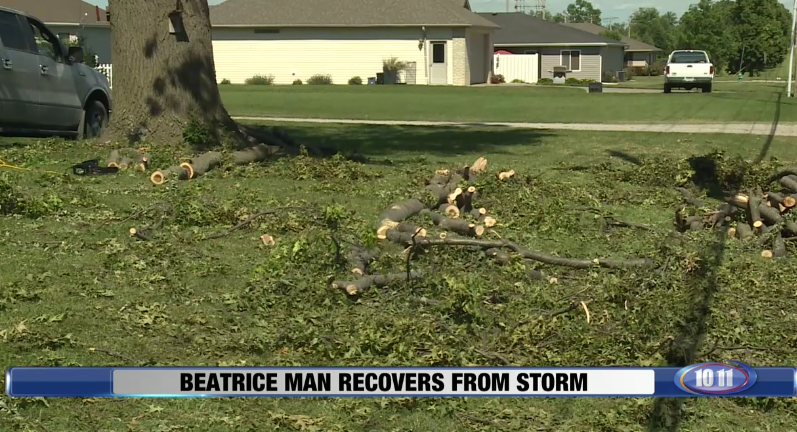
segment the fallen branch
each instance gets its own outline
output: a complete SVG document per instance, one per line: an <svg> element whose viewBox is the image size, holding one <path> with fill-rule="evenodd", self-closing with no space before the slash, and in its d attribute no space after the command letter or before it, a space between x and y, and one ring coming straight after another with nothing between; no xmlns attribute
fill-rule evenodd
<svg viewBox="0 0 797 432"><path fill-rule="evenodd" d="M539 252L531 251L512 242L504 240L485 240L447 237L443 239L432 239L428 238L416 239L417 245L421 247L448 246L470 246L485 249L495 248L511 250L525 258L551 265L563 266L582 269L595 267L616 268L650 267L654 264L651 260L642 258L625 260L603 259L596 258L592 260L582 259L562 258ZM388 240L395 243L407 245L412 243L411 235L390 230L387 234Z"/></svg>
<svg viewBox="0 0 797 432"><path fill-rule="evenodd" d="M222 157L221 153L211 151L191 159L189 163L183 163L179 165L189 172L189 178L194 178L202 176L211 170L221 165L222 161Z"/></svg>
<svg viewBox="0 0 797 432"><path fill-rule="evenodd" d="M427 209L423 209L420 213L431 218L434 224L445 230L454 232L461 235L476 237L483 235L485 227L471 223L465 220L448 218L440 214L430 211Z"/></svg>
<svg viewBox="0 0 797 432"><path fill-rule="evenodd" d="M245 220L226 230L206 237L203 240L217 239L228 235L235 231L248 225L262 216L275 214L283 211L294 210L307 210L307 207L290 206L288 207L283 207L260 211L250 216Z"/></svg>
<svg viewBox="0 0 797 432"><path fill-rule="evenodd" d="M381 240L385 240L387 231L398 226L402 222L419 213L426 208L424 203L418 199L409 199L393 204L383 212L377 225L377 238Z"/></svg>
<svg viewBox="0 0 797 432"><path fill-rule="evenodd" d="M190 172L183 167L178 165L179 166L174 166L167 169L153 172L150 178L151 182L156 185L160 185L164 184L167 180L171 179L176 178L180 180L186 180L190 178Z"/></svg>
<svg viewBox="0 0 797 432"><path fill-rule="evenodd" d="M359 275L366 275L368 267L372 261L379 257L380 252L378 248L367 249L356 247L357 248L352 248L347 256L347 259L351 267L351 273Z"/></svg>
<svg viewBox="0 0 797 432"><path fill-rule="evenodd" d="M354 281L336 281L332 283L332 288L344 290L348 295L353 296L360 294L367 291L372 286L379 288L386 286L394 282L401 281L407 281L421 276L421 273L413 271L409 273L409 278L407 273L400 273L368 276L364 276Z"/></svg>
<svg viewBox="0 0 797 432"><path fill-rule="evenodd" d="M680 187L675 188L681 193L685 202L694 206L699 207L703 207L704 204L693 195L692 192L685 188Z"/></svg>

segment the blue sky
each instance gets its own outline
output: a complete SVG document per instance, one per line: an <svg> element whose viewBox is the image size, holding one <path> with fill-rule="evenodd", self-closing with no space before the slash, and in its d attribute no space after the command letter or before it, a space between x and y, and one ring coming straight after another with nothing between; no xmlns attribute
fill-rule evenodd
<svg viewBox="0 0 797 432"><path fill-rule="evenodd" d="M620 21L624 21L637 9L641 7L657 7L661 12L671 11L676 12L679 16L692 4L697 3L697 0L668 0L664 2L660 0L596 0L591 3L601 10L603 18L615 17ZM506 12L506 0L470 0L472 9L478 12ZM547 9L555 13L564 10L567 5L574 0L547 0ZM107 0L83 0L102 7L107 6ZM794 3L788 0L781 0L790 10ZM528 6L536 5L536 0L525 0ZM218 4L223 0L209 0L209 4ZM515 0L509 0L511 10ZM666 6L661 5L666 2Z"/></svg>

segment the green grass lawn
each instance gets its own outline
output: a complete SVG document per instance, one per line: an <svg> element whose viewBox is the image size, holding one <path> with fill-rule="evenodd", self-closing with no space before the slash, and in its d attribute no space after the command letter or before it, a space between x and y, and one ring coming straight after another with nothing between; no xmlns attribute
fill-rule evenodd
<svg viewBox="0 0 797 432"><path fill-rule="evenodd" d="M0 170L0 274L0 366L30 365L91 366L187 365L490 366L663 365L732 359L758 366L797 365L797 297L794 289L795 247L783 261L761 260L759 244L725 240L709 229L672 238L674 209L682 201L674 186L690 186L711 208L718 203L690 184L688 157L718 150L764 161L749 172L760 176L772 155L788 165L797 162L795 140L746 136L556 132L493 128L478 129L290 124L284 128L303 143L328 145L366 157L367 163L306 157L283 158L250 167L216 170L198 179L154 187L144 174L130 172L93 178L59 174L77 161L106 157L109 150L96 143L2 139L0 159L34 171ZM395 399L12 399L2 395L0 402L1 432L130 432L381 431L404 432L473 431L791 431L797 411L796 399L490 399L399 398ZM517 260L502 268L474 250L437 249L418 256L411 266L427 273L420 281L370 291L356 302L327 287L329 280L352 278L346 266L336 265L336 245L374 244L374 224L385 207L416 192L436 169L472 163L479 155L488 158L487 173L479 177L480 204L499 221L487 238L507 238L537 250L568 257L649 257L656 262L655 270L573 270ZM203 240L261 209L296 206L259 219L252 226L215 240ZM374 265L376 272L406 271L400 247L382 246L385 254ZM168 167L191 152L152 148L155 167ZM150 242L133 240L127 230L161 221ZM652 227L654 231L609 226L608 216ZM251 90L264 98L287 94L311 96L303 90ZM583 301L592 313L589 324L581 307L553 316L552 312ZM494 174L511 167L518 173L514 180L498 183ZM263 246L261 234L273 235L277 245ZM319 89L324 98L339 90Z"/></svg>
<svg viewBox="0 0 797 432"><path fill-rule="evenodd" d="M751 80L747 77L740 83L734 76L732 80L728 77L720 77L715 80L713 87L713 91L721 92L746 93L761 93L774 94L785 93L786 87L786 81L780 82L766 82ZM655 77L641 76L636 76L630 81L617 84L617 87L624 88L659 89L663 89L664 79L662 76Z"/></svg>
<svg viewBox="0 0 797 432"><path fill-rule="evenodd" d="M523 86L461 87L395 86L249 86L228 85L221 87L222 97L227 108L233 116L279 116L286 117L391 120L542 122L629 123L643 122L662 123L731 122L771 122L778 114L781 122L797 122L797 102L793 99L781 97L782 88L775 86L757 86L754 91L707 94L694 93L660 94L588 94L582 89Z"/></svg>

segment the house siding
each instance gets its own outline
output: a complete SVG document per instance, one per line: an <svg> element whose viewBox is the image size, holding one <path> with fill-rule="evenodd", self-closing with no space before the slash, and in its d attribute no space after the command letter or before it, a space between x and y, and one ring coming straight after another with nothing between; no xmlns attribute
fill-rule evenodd
<svg viewBox="0 0 797 432"><path fill-rule="evenodd" d="M67 26L51 25L46 26L57 36L60 34L65 34L74 35L83 38L87 50L98 56L100 63L107 64L112 63L111 52L111 35L109 27L85 27L81 28L76 25Z"/></svg>
<svg viewBox="0 0 797 432"><path fill-rule="evenodd" d="M601 77L608 72L609 73L615 73L624 69L623 58L624 60L624 51L623 47L615 46L611 46L602 48L602 64Z"/></svg>
<svg viewBox="0 0 797 432"><path fill-rule="evenodd" d="M569 78L601 80L601 47L579 47L548 47L540 48L540 53L541 71L540 78L553 78L553 67L561 65L561 51L566 50L580 50L581 54L581 62L580 71L568 71L566 75Z"/></svg>
<svg viewBox="0 0 797 432"><path fill-rule="evenodd" d="M463 29L439 28L427 28L425 44L419 50L419 42L424 36L421 28L294 28L280 29L279 33L257 33L251 28L235 29L213 28L213 46L217 80L228 79L233 83L240 83L257 74L273 75L277 84L290 84L297 79L305 81L314 74L331 74L335 84L345 84L352 76L360 76L364 81L382 71L382 61L393 56L404 62L415 62L415 84L428 84L427 70L431 59L431 42L446 42L447 84L468 85L472 79L471 51L467 31Z"/></svg>

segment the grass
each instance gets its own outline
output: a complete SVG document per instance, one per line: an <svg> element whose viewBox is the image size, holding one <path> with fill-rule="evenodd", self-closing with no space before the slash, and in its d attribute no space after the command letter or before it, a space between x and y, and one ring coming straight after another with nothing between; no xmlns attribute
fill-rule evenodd
<svg viewBox="0 0 797 432"><path fill-rule="evenodd" d="M321 87L289 86L224 86L221 90L225 105L232 115L387 120L404 120L536 122L639 123L771 122L779 114L781 122L797 122L797 103L794 99L782 97L783 87L776 84L767 86L743 84L735 88L750 89L742 93L726 91L710 94L589 94L580 89L525 86L439 87L417 86L325 86Z"/></svg>
<svg viewBox="0 0 797 432"><path fill-rule="evenodd" d="M734 76L734 80L726 79L716 79L713 85L713 91L728 93L760 93L777 94L785 92L786 82L764 82L751 80L747 78L740 83ZM663 89L664 79L662 76L654 77L642 76L638 76L629 81L617 84L617 87L624 88L657 89Z"/></svg>
<svg viewBox="0 0 797 432"><path fill-rule="evenodd" d="M786 163L797 161L793 140L744 136L570 132L562 133L496 128L480 129L290 124L285 128L303 143L331 145L369 158L365 165L338 158L319 160L304 156L230 170L217 170L199 179L156 188L140 173L93 177L47 174L88 158L104 158L109 150L93 143L9 139L0 141L0 159L35 171L0 171L0 200L7 215L0 220L0 365L20 365L274 365L414 365L439 366L516 364L530 366L667 365L678 361L739 360L756 366L797 364L797 304L793 284L795 249L783 262L763 261L756 245L720 240L710 230L689 234L678 242L670 238L674 208L681 200L673 186L687 183L691 172L685 158L719 149L754 160L764 150ZM0 431L180 431L209 432L278 430L431 432L436 431L782 431L793 430L796 399L470 399L218 399L30 400L0 397ZM346 268L336 267L333 233L338 240L369 244L379 211L417 190L435 169L471 162L479 156L487 157L489 176L482 176L482 203L499 221L496 231L531 248L567 256L649 256L656 260L658 271L569 270L519 262L502 268L467 250L438 250L418 258L415 269L437 269L411 287L401 285L370 292L356 303L325 287L329 279L350 277ZM201 240L260 209L298 204L303 210L281 212L218 240ZM127 229L156 222L162 201L172 209L151 243L132 240ZM600 216L578 210L583 207L660 229L661 233L607 227ZM399 247L374 264L380 271L403 271ZM170 165L185 153L156 147L151 150L157 167ZM581 308L552 318L545 315L575 301L587 301L593 317L588 324ZM516 182L500 183L489 178L506 167L518 171ZM276 246L263 246L257 237L265 233L275 236ZM535 268L547 277L537 281L526 274ZM719 347L751 346L756 349L710 350ZM421 296L438 301L432 305L415 302Z"/></svg>

